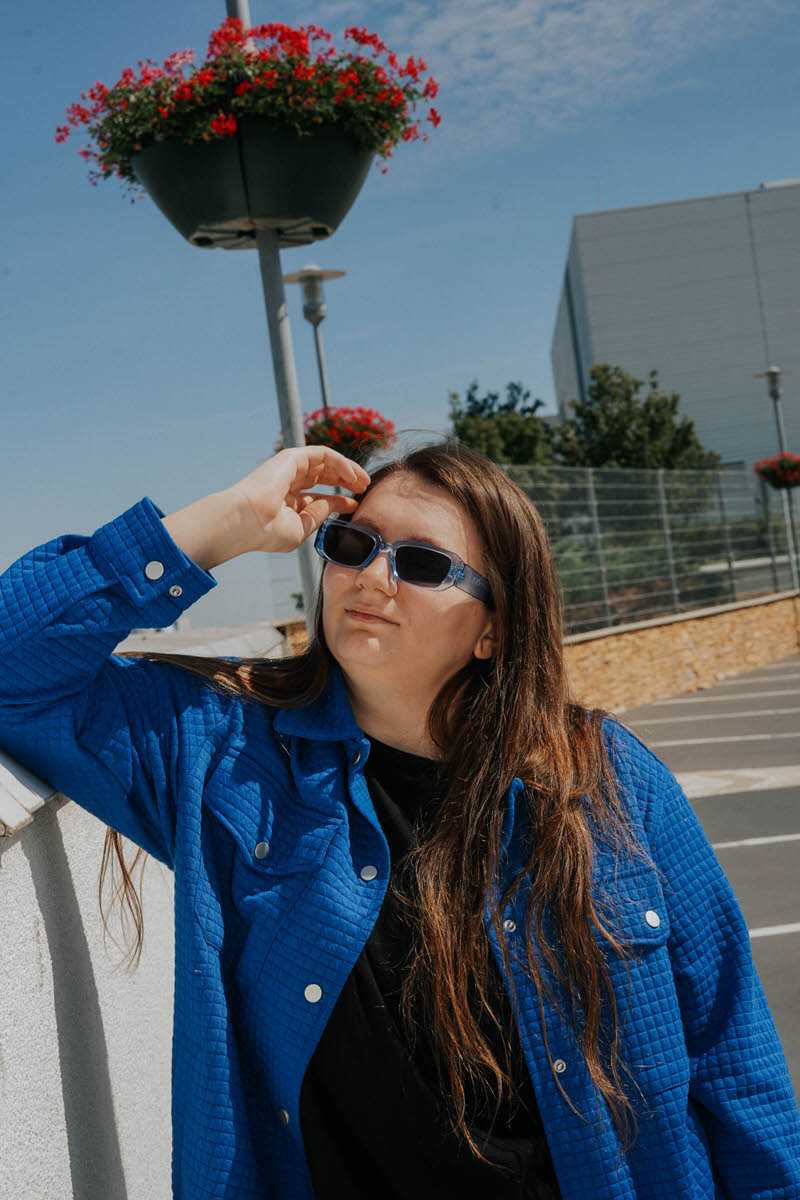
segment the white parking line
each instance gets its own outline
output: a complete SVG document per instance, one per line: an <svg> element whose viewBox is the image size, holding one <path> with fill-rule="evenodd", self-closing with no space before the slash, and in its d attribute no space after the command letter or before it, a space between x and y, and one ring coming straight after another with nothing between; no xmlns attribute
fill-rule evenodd
<svg viewBox="0 0 800 1200"><path fill-rule="evenodd" d="M715 681L712 685L714 688L739 684L746 684L750 682L756 682L764 680L768 681L776 679L787 680L800 679L800 673L781 672L779 675L771 674L751 674L731 676Z"/></svg>
<svg viewBox="0 0 800 1200"><path fill-rule="evenodd" d="M800 840L800 834L788 834L786 835L780 835L749 838L737 841L731 841L712 844L712 848L716 850L737 848L742 847L763 845Z"/></svg>
<svg viewBox="0 0 800 1200"><path fill-rule="evenodd" d="M779 788L800 787L800 765L758 767L675 773L675 777L687 796L691 800L731 793L754 791L765 791Z"/></svg>
<svg viewBox="0 0 800 1200"><path fill-rule="evenodd" d="M730 695L724 697L712 694L688 693L675 697L652 701L648 703L647 708L659 706L713 701L713 702L772 697L777 696L787 697L800 695L800 689L795 689L745 693L741 696L734 696Z"/></svg>
<svg viewBox="0 0 800 1200"><path fill-rule="evenodd" d="M645 725L685 722L695 722L703 719L708 720L723 718L729 719L736 718L746 718L794 714L800 713L800 707L787 707L789 708L748 710L733 712L707 713L695 714L674 717L648 718Z"/></svg>
<svg viewBox="0 0 800 1200"><path fill-rule="evenodd" d="M661 747L715 744L760 740L759 741L791 738L800 739L800 732L785 732L770 734L742 734L738 735L691 739L676 739L656 741L648 741L648 745L652 748Z"/></svg>
<svg viewBox="0 0 800 1200"><path fill-rule="evenodd" d="M800 932L800 923L789 924L776 926L762 927L748 931L750 938L769 936Z"/></svg>

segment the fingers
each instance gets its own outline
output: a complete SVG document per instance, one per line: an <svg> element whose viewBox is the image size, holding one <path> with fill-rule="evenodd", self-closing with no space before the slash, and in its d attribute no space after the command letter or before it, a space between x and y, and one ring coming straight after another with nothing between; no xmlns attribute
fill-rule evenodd
<svg viewBox="0 0 800 1200"><path fill-rule="evenodd" d="M313 521L312 529L318 528L327 517L340 513L348 513L353 511L359 503L355 498L338 495L303 493L297 497L300 505L299 514L302 518L309 516Z"/></svg>
<svg viewBox="0 0 800 1200"><path fill-rule="evenodd" d="M370 481L370 476L361 466L332 448L323 446L306 446L304 450L308 463L308 473L313 483L342 484L355 492L364 490Z"/></svg>
<svg viewBox="0 0 800 1200"><path fill-rule="evenodd" d="M343 512L348 513L354 511L358 506L359 502L356 498L338 495L326 496L323 498L329 502L330 512L326 515L333 515L337 512Z"/></svg>

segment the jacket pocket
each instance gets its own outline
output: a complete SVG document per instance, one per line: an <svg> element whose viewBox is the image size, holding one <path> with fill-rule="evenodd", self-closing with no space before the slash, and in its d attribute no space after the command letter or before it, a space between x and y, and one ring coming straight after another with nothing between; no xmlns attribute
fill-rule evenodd
<svg viewBox="0 0 800 1200"><path fill-rule="evenodd" d="M245 984L255 979L277 931L328 852L329 845L342 819L300 803L276 770L274 779L241 753L228 753L222 758L207 781L203 795L200 836L200 861L194 893L194 913L206 942L235 964L236 979Z"/></svg>
<svg viewBox="0 0 800 1200"><path fill-rule="evenodd" d="M629 874L601 877L596 884L596 898L602 905L602 918L627 954L620 956L602 934L596 933L603 950L617 1007L619 1027L619 1048L622 1061L621 1080L632 1097L655 1095L672 1088L689 1085L689 1062L668 947L670 923L661 885L655 872L646 869ZM608 1009L609 1033L611 1028L609 1004Z"/></svg>

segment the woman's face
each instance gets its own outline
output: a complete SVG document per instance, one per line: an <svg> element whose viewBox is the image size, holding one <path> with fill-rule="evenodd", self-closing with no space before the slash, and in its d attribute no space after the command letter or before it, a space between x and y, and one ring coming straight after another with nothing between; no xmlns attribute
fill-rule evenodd
<svg viewBox="0 0 800 1200"><path fill-rule="evenodd" d="M365 568L358 570L325 562L322 579L324 636L333 655L345 673L359 680L370 678L371 669L421 695L435 690L475 656L488 659L494 652L494 617L482 601L453 586L440 591L418 587L393 578L387 554L381 553ZM352 521L377 530L386 543L413 538L456 553L469 565L485 576L485 565L478 532L468 514L444 489L431 485L410 472L397 472L375 484L352 514ZM358 609L381 615L385 620L366 622L357 618Z"/></svg>

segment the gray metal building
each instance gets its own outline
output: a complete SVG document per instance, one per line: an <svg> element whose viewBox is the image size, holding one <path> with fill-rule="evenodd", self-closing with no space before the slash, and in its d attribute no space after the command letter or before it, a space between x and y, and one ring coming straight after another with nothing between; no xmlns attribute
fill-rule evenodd
<svg viewBox="0 0 800 1200"><path fill-rule="evenodd" d="M556 400L562 419L569 416L568 401L584 398L591 365L607 362L645 381L639 399L647 394L650 369L657 368L662 391L681 394L679 412L693 420L702 445L719 453L726 465L747 466L779 450L773 403L768 396L766 380L752 377L773 364L792 373L782 377L782 406L789 450L800 454L800 179L765 183L755 190L575 215L551 350Z"/></svg>

